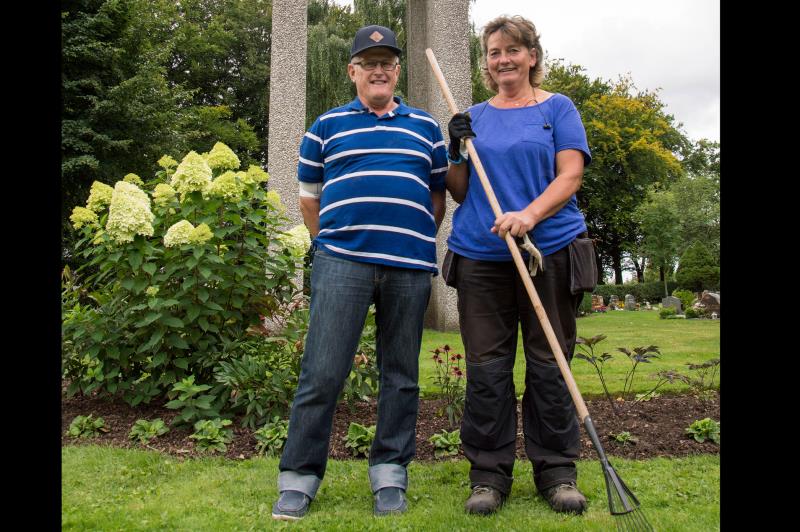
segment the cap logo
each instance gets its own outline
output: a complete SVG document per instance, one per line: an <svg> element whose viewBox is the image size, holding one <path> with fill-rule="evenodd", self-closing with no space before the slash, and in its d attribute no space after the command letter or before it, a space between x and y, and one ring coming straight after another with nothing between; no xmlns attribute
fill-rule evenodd
<svg viewBox="0 0 800 532"><path fill-rule="evenodd" d="M373 40L375 42L379 42L384 39L384 36L376 30L371 34L370 34L369 38Z"/></svg>

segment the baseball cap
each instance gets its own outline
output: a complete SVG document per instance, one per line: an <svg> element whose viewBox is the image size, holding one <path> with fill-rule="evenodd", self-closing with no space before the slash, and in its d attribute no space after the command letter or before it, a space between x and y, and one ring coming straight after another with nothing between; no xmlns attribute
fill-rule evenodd
<svg viewBox="0 0 800 532"><path fill-rule="evenodd" d="M401 55L402 51L397 45L396 37L393 31L388 28L377 25L371 25L360 28L356 33L351 49L350 59L364 50L375 47L385 47L390 49L398 55Z"/></svg>

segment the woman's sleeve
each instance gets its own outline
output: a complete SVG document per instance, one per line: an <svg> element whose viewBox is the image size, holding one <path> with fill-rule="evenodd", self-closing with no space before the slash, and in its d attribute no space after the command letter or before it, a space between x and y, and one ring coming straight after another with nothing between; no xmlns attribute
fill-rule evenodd
<svg viewBox="0 0 800 532"><path fill-rule="evenodd" d="M553 122L554 131L553 135L554 139L554 145L556 153L563 150L569 149L573 149L581 151L584 157L584 166L588 166L591 162L591 156L584 127L579 113L573 102L566 96L561 95L555 110L555 116Z"/></svg>

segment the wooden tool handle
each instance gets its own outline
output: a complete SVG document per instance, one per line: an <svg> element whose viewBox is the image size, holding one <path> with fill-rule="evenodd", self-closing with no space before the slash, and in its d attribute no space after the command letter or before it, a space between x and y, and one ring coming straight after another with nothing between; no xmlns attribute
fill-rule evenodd
<svg viewBox="0 0 800 532"><path fill-rule="evenodd" d="M513 236L506 232L505 240L533 306L561 372L577 410L579 419L584 420L589 414L559 343L533 284L532 280ZM479 157L473 145L471 137L464 139L468 152L496 218L503 214ZM455 114L459 112L457 106L432 50L428 48L425 52L451 113Z"/></svg>

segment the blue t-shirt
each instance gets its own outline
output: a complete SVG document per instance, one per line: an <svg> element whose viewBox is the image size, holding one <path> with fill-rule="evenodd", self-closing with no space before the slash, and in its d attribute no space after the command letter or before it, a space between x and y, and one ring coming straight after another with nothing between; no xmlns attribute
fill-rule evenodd
<svg viewBox="0 0 800 532"><path fill-rule="evenodd" d="M556 152L567 149L575 149L583 152L585 165L589 165L591 158L584 128L577 110L570 98L560 94L555 94L538 105L520 108L498 109L485 102L471 107L472 127L477 136L473 142L503 212L522 210L538 197L555 178ZM512 257L504 240L491 231L495 217L471 160L469 166L469 184L465 201L454 211L452 232L447 241L450 250L474 260L511 261ZM570 243L579 234L587 230L583 214L579 211L574 194L563 208L555 214L536 225L531 236L542 255L552 254Z"/></svg>
<svg viewBox="0 0 800 532"><path fill-rule="evenodd" d="M299 181L323 184L320 200L320 231L313 242L328 254L349 260L437 272L436 257L436 229L430 192L444 190L444 176L447 170L446 151L440 126L428 113L405 105L399 97L395 97L398 107L380 117L369 111L357 97L347 105L332 109L317 118L301 142L298 175Z"/></svg>

